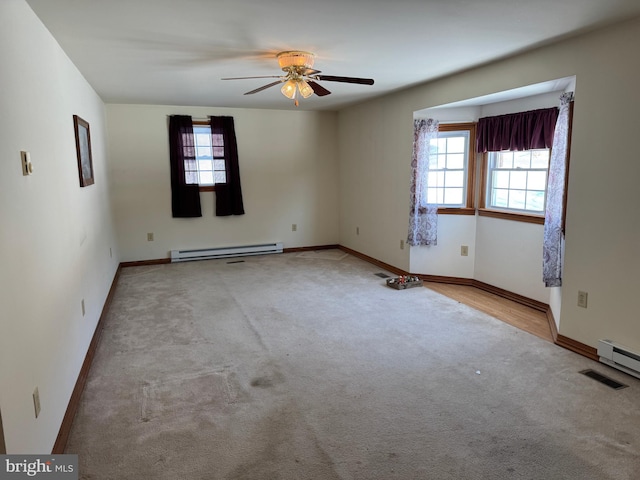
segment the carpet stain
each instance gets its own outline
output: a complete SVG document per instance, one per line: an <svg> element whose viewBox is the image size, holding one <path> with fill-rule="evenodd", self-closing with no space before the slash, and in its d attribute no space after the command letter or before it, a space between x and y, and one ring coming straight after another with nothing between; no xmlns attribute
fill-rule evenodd
<svg viewBox="0 0 640 480"><path fill-rule="evenodd" d="M259 378L253 379L250 384L254 387L264 388L268 388L273 386L273 380L267 377L261 377Z"/></svg>
<svg viewBox="0 0 640 480"><path fill-rule="evenodd" d="M221 411L234 400L234 392L229 389L227 374L220 372L210 372L201 374L181 376L142 386L141 421L145 423L154 418L173 416L203 410L211 412Z"/></svg>
<svg viewBox="0 0 640 480"><path fill-rule="evenodd" d="M274 372L273 374L264 376L257 377L251 380L250 384L252 387L261 388L265 389L274 387L284 382L284 376L279 372Z"/></svg>
<svg viewBox="0 0 640 480"><path fill-rule="evenodd" d="M253 430L243 433L251 438L252 450L245 455L240 464L235 465L230 472L224 474L225 480L245 480L254 479L285 480L294 479L317 480L339 480L343 478L336 472L333 460L324 449L315 434L307 424L296 405L289 403L263 411L263 416L254 426Z"/></svg>

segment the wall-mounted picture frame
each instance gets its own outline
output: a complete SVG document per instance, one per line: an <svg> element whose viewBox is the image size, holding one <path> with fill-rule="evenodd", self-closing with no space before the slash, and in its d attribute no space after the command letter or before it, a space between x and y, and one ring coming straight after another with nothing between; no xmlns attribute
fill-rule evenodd
<svg viewBox="0 0 640 480"><path fill-rule="evenodd" d="M85 187L94 184L94 174L92 160L90 134L90 124L77 115L73 115L75 135L77 155L77 159L79 175L80 187Z"/></svg>

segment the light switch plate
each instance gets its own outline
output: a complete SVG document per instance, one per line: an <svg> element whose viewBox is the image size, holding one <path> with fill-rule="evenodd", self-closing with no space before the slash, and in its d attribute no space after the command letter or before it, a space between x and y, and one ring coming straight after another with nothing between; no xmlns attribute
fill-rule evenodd
<svg viewBox="0 0 640 480"><path fill-rule="evenodd" d="M588 298L588 293L583 291L579 291L578 294L578 299L577 304L578 306L583 308L587 308Z"/></svg>

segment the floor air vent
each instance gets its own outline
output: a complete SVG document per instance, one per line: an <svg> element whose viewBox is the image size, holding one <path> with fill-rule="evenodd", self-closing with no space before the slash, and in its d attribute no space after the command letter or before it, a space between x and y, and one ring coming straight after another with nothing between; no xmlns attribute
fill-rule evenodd
<svg viewBox="0 0 640 480"><path fill-rule="evenodd" d="M612 388L617 390L622 389L628 387L628 385L623 384L613 379L599 373L591 369L587 369L579 372Z"/></svg>
<svg viewBox="0 0 640 480"><path fill-rule="evenodd" d="M384 279L386 278L390 278L388 277L390 276L382 272L378 273L375 273L374 275Z"/></svg>

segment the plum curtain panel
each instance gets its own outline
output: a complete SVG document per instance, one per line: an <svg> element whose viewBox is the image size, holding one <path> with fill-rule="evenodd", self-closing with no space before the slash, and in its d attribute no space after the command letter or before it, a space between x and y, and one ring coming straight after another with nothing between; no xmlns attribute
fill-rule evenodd
<svg viewBox="0 0 640 480"><path fill-rule="evenodd" d="M549 168L544 230L543 257L543 280L546 287L558 287L562 285L563 248L562 248L566 177L570 137L570 105L573 100L573 92L567 92L560 97L561 103L556 125Z"/></svg>
<svg viewBox="0 0 640 480"><path fill-rule="evenodd" d="M558 115L558 108L552 108L488 117L479 118L477 127L476 152L481 153L503 151L519 151L546 148L551 148L553 141L554 131Z"/></svg>
<svg viewBox="0 0 640 480"><path fill-rule="evenodd" d="M437 245L437 205L427 203L427 197L428 177L430 156L434 153L437 147L436 143L438 132L438 121L433 119L414 119L414 133L413 152L411 164L410 213L409 229L407 243L412 246L429 245Z"/></svg>
<svg viewBox="0 0 640 480"><path fill-rule="evenodd" d="M197 179L193 182L187 183L188 179L185 176L185 162L196 162L192 119L190 116L174 115L169 118L170 164L171 174L172 204L172 217L179 218L202 217L201 209L199 187Z"/></svg>
<svg viewBox="0 0 640 480"><path fill-rule="evenodd" d="M224 147L224 156L226 160L226 183L222 184L216 184L215 188L216 202L215 208L217 216L244 215L244 210L242 192L241 186L237 144L233 117L223 116L210 116L210 123L212 139L212 144L214 148Z"/></svg>

